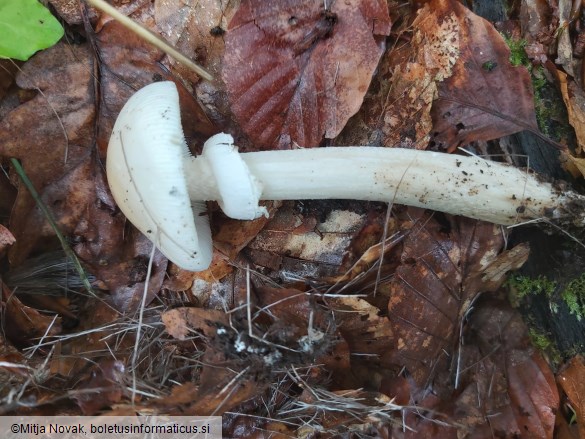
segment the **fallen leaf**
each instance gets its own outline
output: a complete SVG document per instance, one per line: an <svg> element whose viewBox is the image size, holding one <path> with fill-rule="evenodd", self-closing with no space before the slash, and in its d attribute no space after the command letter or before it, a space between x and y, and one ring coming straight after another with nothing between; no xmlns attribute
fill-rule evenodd
<svg viewBox="0 0 585 439"><path fill-rule="evenodd" d="M288 273L294 273L299 278L319 278L337 275L337 271L342 262L344 253L354 236L360 229L366 220L366 215L353 208L358 206L351 205L352 209L343 209L344 205L334 202L329 203L321 203L320 207L311 212L301 213L292 206L288 205L280 209L249 244L244 253L249 253L253 261L275 272ZM313 224L313 219L317 224L313 229L309 230L302 226L307 223Z"/></svg>
<svg viewBox="0 0 585 439"><path fill-rule="evenodd" d="M560 0L558 3L558 10L555 11L558 15L559 22L557 32L557 46L556 48L557 58L554 63L562 66L565 72L574 78L580 76L575 74L575 69L578 65L576 60L573 57L573 47L569 28L571 20L571 12L573 8L573 2L569 0Z"/></svg>
<svg viewBox="0 0 585 439"><path fill-rule="evenodd" d="M277 4L260 0L245 0L231 21L226 38L226 46L223 75L235 117L257 147L289 149L295 145L310 147L316 146L325 138L334 138L360 106L384 48L384 38L389 32L391 26L386 2L378 0L351 0L344 2L332 2L325 11L321 2L286 0Z"/></svg>
<svg viewBox="0 0 585 439"><path fill-rule="evenodd" d="M229 218L221 213L214 215L213 224L215 229L214 238L214 247L220 251L230 260L235 259L238 253L248 245L266 225L274 215L279 204L280 203L267 203L266 208L268 209L269 217L263 216L257 219L250 221L242 221Z"/></svg>
<svg viewBox="0 0 585 439"><path fill-rule="evenodd" d="M74 46L61 43L36 55L24 64L17 77L17 84L22 88L40 91L34 98L21 104L9 113L0 123L0 155L19 158L27 175L39 193L43 194L45 188L57 182L66 174L73 172L88 155L92 141L94 116L93 85L89 52L86 45ZM28 220L37 207L25 187L21 186L11 216L10 228L17 241L10 251L11 262L17 264L24 260L40 238L54 235L44 219L41 227L37 222Z"/></svg>
<svg viewBox="0 0 585 439"><path fill-rule="evenodd" d="M228 24L239 6L239 1L199 1L193 4L188 4L181 0L158 0L154 6L154 16L157 26L166 40L185 55L202 65L215 77L219 78L221 74L222 61L225 45L223 34L227 31ZM171 61L175 69L179 69L183 77L187 77L184 68L177 65L176 61ZM194 83L198 82L198 78L192 78Z"/></svg>
<svg viewBox="0 0 585 439"><path fill-rule="evenodd" d="M458 339L459 330L478 293L500 287L496 282L488 286L474 280L478 276L483 276L487 269L497 260L503 245L503 238L498 226L464 218L423 214L417 218L415 225L404 239L400 265L391 284L391 295L388 307L389 318L396 338L396 351L392 355L399 364L405 366L416 382L420 385L430 379L440 360L446 358L440 354L453 352ZM498 276L499 283L503 282L503 278Z"/></svg>
<svg viewBox="0 0 585 439"><path fill-rule="evenodd" d="M542 357L530 344L528 331L519 314L505 302L491 300L481 301L471 314L467 325L463 330L463 340L451 359L449 368L441 368L433 380L412 390L417 408L408 410L403 419L406 428L394 427L395 438L414 439L421 437L452 438L460 437L481 438L501 437L506 438L552 439L556 413L558 409L559 399L552 371ZM427 410L428 415L419 416Z"/></svg>
<svg viewBox="0 0 585 439"><path fill-rule="evenodd" d="M393 346L395 341L392 326L386 316L381 316L381 310L364 299L358 297L346 296L348 297L334 298L328 301L339 323L339 331L347 343L352 353L366 357L370 356L375 363L386 356L391 346Z"/></svg>
<svg viewBox="0 0 585 439"><path fill-rule="evenodd" d="M488 437L494 431L505 431L508 437L543 439L552 439L559 398L553 373L541 354L531 346L528 335L528 331L520 315L504 302L488 302L482 305L471 318L469 342L463 349L470 351L468 356L464 352L460 372L471 368L471 376L461 379L467 387L456 403L461 420L473 416L473 412L477 410L477 424L473 430L473 437ZM486 418L490 419L490 423L486 423ZM490 417L497 412L498 416ZM491 395L488 389L493 389Z"/></svg>
<svg viewBox="0 0 585 439"><path fill-rule="evenodd" d="M585 94L581 87L578 86L573 79L569 78L567 74L557 69L556 72L556 76L559 82L561 94L567 110L569 122L574 129L578 144L578 152L585 152Z"/></svg>
<svg viewBox="0 0 585 439"><path fill-rule="evenodd" d="M121 315L104 301L92 299L87 301L84 309L79 312L80 322L76 330L77 336L67 337L55 344L55 351L50 362L50 368L51 374L72 379L76 378L80 372L85 372L87 368L95 366L96 357L92 355L83 355L88 352L103 352L109 359L110 346L109 342L112 328L117 328ZM124 361L127 351L134 346L134 340L132 336L126 337L122 336L116 341L117 360Z"/></svg>
<svg viewBox="0 0 585 439"><path fill-rule="evenodd" d="M438 88L438 98L433 105L432 111L433 127L432 141L437 146L452 151L459 147L474 141L495 139L524 130L538 130L535 113L530 73L522 66L513 67L509 62L510 51L504 40L491 23L472 13L457 1L450 0L457 16L460 28L459 39L462 43L458 60L454 67L452 75L441 83Z"/></svg>

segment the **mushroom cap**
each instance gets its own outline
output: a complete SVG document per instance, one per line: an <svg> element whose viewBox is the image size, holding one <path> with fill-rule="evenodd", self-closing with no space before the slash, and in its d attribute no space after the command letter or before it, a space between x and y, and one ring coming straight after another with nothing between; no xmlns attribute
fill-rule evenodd
<svg viewBox="0 0 585 439"><path fill-rule="evenodd" d="M195 271L205 269L209 266L212 256L211 232L204 202L191 204L188 191L184 167L185 162L191 155L185 142L180 117L179 96L174 82L167 81L150 84L134 94L123 107L115 123L109 143L106 166L109 185L116 202L124 214L141 232L147 236L166 257L182 268Z"/></svg>

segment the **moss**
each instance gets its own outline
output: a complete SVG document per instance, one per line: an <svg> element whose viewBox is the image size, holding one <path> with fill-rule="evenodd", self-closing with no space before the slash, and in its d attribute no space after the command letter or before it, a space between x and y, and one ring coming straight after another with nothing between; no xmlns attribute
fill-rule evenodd
<svg viewBox="0 0 585 439"><path fill-rule="evenodd" d="M585 274L583 274L579 277L569 282L561 293L561 297L568 307L570 311L570 313L576 316L577 320L581 321L581 320L585 314Z"/></svg>
<svg viewBox="0 0 585 439"><path fill-rule="evenodd" d="M544 294L551 302L551 310L555 313L558 307L554 300L553 295L558 285L544 276L540 276L534 278L518 275L512 275L508 280L508 285L510 293L510 301L516 308L524 298L530 295L535 295ZM578 278L572 280L564 287L560 293L560 297L568 307L571 314L575 316L580 322L585 315L585 273Z"/></svg>
<svg viewBox="0 0 585 439"><path fill-rule="evenodd" d="M546 355L553 366L556 366L560 364L562 360L562 356L556 347L554 342L549 338L549 336L531 327L528 332L529 336L534 347Z"/></svg>
<svg viewBox="0 0 585 439"><path fill-rule="evenodd" d="M511 64L514 66L525 66L531 70L531 64L529 59L526 53L525 49L527 42L523 39L518 40L504 36L503 36L506 43L510 49L510 55L509 59Z"/></svg>
<svg viewBox="0 0 585 439"><path fill-rule="evenodd" d="M517 306L521 300L527 296L532 295L544 294L547 298L551 298L556 288L556 283L543 276L540 276L536 278L532 278L520 275L514 275L509 277L508 281L508 285L510 293L510 300L513 306Z"/></svg>
<svg viewBox="0 0 585 439"><path fill-rule="evenodd" d="M566 136L568 131L564 132L565 130L558 126L551 128L551 121L564 121L566 118L562 104L562 99L550 99L551 89L555 88L548 83L542 65L534 66L526 53L525 49L527 42L523 39L518 40L502 35L510 50L510 63L514 66L523 66L529 71L533 88L535 113L538 125L541 132L547 136L558 140ZM566 130L570 129L566 126Z"/></svg>
<svg viewBox="0 0 585 439"><path fill-rule="evenodd" d="M533 345L538 349L544 351L548 349L553 346L553 342L544 334L539 332L532 328L529 331L529 335L531 339Z"/></svg>

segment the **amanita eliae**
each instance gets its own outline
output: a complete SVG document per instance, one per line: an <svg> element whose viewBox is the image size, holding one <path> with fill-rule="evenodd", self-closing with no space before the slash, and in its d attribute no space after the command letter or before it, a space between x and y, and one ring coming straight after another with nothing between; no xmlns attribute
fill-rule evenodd
<svg viewBox="0 0 585 439"><path fill-rule="evenodd" d="M212 259L211 232L203 201L216 200L227 215L236 219L251 220L267 213L258 200L345 199L381 201L416 206L505 225L538 219L554 220L563 219L582 225L585 220L582 208L585 204L585 197L570 191L560 191L523 170L479 158L399 148L364 147L338 147L238 153L229 134L217 134L206 141L201 156L193 157L186 144L181 127L178 92L173 82L158 82L147 86L135 93L124 106L114 125L107 156L107 177L115 200L126 217L159 248L168 259L184 269L196 271L207 269Z"/></svg>

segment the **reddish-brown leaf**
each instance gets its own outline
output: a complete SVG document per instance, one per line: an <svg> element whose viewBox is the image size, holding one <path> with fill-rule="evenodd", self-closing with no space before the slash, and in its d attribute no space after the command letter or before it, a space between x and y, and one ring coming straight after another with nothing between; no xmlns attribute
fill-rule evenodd
<svg viewBox="0 0 585 439"><path fill-rule="evenodd" d="M558 408L559 398L552 372L542 357L530 344L527 330L520 315L505 302L493 301L482 301L477 306L477 310L471 313L467 327L463 331L463 341L452 357L450 368L442 368L433 381L413 392L425 399L416 403L436 411L429 417L420 417L421 409L410 411L404 422L412 431L395 428L396 438L413 439L421 437L446 438L466 437L483 439L495 438L552 439L556 412ZM437 416L446 423L437 423L432 419Z"/></svg>
<svg viewBox="0 0 585 439"><path fill-rule="evenodd" d="M359 108L384 48L384 38L389 32L391 26L386 2L378 0L355 0L330 2L330 9L324 11L322 2L316 1L285 0L277 3L260 0L244 0L231 22L226 41L223 75L232 104L232 111L245 131L259 148L289 148L293 145L316 146L325 138L335 138L347 121Z"/></svg>
<svg viewBox="0 0 585 439"><path fill-rule="evenodd" d="M392 292L388 306L389 316L396 338L396 350L393 357L410 372L419 385L425 383L437 367L445 367L445 354L453 352L457 342L460 327L476 296L482 291L492 291L501 285L506 271L522 265L527 256L527 252L521 253L514 262L507 265L508 269L500 269L502 258L510 258L508 252L498 256L503 246L503 238L498 226L469 219L445 216L441 222L436 214L433 218L424 213L404 240L401 262L391 286ZM486 285L476 280L485 276L493 263L498 267L495 274L487 275L495 280Z"/></svg>
<svg viewBox="0 0 585 439"><path fill-rule="evenodd" d="M433 139L436 144L451 150L474 141L483 140L487 141L527 129L537 129L530 75L524 66L513 67L509 62L510 51L504 40L491 23L472 13L456 0L449 0L459 21L460 55L451 76L441 83L438 88L439 99L434 103L431 114L433 119Z"/></svg>
<svg viewBox="0 0 585 439"><path fill-rule="evenodd" d="M519 313L503 302L487 302L476 311L470 322L470 339L464 352L460 371L471 370L471 375L467 377L466 390L474 401L482 401L473 405L467 404L462 396L457 403L461 414L465 413L465 407L469 416L477 409L479 423L475 430L476 437L488 437L491 431L505 431L508 437L543 439L552 438L559 398L553 374L543 357L531 346L527 329ZM490 419L490 425L484 422L486 417Z"/></svg>
<svg viewBox="0 0 585 439"><path fill-rule="evenodd" d="M214 336L217 328L209 322L216 322L224 325L228 325L228 318L224 312L216 310L197 308L176 308L163 313L161 317L162 321L165 325L166 331L176 339L183 340L195 330L199 331L209 337Z"/></svg>

